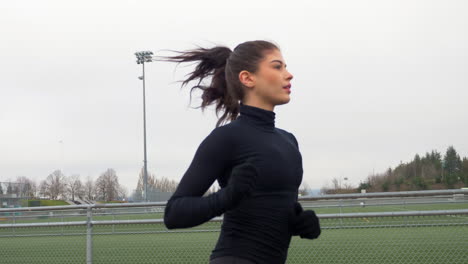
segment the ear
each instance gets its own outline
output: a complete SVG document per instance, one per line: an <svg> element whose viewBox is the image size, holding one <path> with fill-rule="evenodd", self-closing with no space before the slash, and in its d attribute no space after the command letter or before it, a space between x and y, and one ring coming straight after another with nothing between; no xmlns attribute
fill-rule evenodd
<svg viewBox="0 0 468 264"><path fill-rule="evenodd" d="M244 70L239 73L239 79L241 83L247 87L252 88L255 86L255 76L251 73L248 71Z"/></svg>

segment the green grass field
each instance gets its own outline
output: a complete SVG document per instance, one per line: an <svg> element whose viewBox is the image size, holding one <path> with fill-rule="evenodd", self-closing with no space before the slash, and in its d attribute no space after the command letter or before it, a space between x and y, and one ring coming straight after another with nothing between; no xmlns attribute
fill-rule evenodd
<svg viewBox="0 0 468 264"><path fill-rule="evenodd" d="M465 263L468 258L468 215L450 215L448 216L389 217L342 219L321 219L322 233L318 239L308 240L294 237L291 243L287 263ZM93 226L93 263L208 263L208 257L218 238L220 223L209 222L194 228L177 230L168 232L162 224ZM0 228L0 263L86 263L86 228L82 226L70 227L10 228ZM383 207L374 207L345 208L348 210L363 211L398 211ZM459 208L422 205L425 210L458 209L467 208L466 204L448 204L460 206ZM161 214L132 215L131 219L160 218ZM389 227L390 225L405 224L428 224L428 226L411 226ZM317 213L330 213L328 208L318 208ZM112 216L102 216L100 220L110 220ZM129 219L123 216L115 219ZM51 219L40 219L44 221ZM66 219L71 221L76 219Z"/></svg>

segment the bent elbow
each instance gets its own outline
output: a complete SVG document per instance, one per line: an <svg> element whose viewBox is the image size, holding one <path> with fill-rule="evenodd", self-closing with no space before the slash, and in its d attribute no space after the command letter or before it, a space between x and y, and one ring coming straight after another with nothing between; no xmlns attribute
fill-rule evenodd
<svg viewBox="0 0 468 264"><path fill-rule="evenodd" d="M167 229L173 229L177 228L176 222L173 218L169 217L166 215L165 214L163 221L164 221L164 225L165 225Z"/></svg>
<svg viewBox="0 0 468 264"><path fill-rule="evenodd" d="M174 222L170 220L166 217L164 217L164 223L167 229L174 229L177 227L174 224Z"/></svg>
<svg viewBox="0 0 468 264"><path fill-rule="evenodd" d="M163 221L167 229L172 229L176 228L176 223L175 218L171 212L170 207L171 207L171 203L172 202L168 201L165 208L164 213Z"/></svg>
<svg viewBox="0 0 468 264"><path fill-rule="evenodd" d="M198 200L200 200L200 197L180 197L176 198L171 198L167 203L164 212L164 223L167 229L182 228L188 228L193 227L206 222L211 214L207 208L203 208Z"/></svg>

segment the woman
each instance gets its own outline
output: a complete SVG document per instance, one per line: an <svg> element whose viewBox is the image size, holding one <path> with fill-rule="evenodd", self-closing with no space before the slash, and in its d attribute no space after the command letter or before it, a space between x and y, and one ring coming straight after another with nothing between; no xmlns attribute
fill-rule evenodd
<svg viewBox="0 0 468 264"><path fill-rule="evenodd" d="M200 144L189 167L183 176L173 196L168 200L164 216L164 223L168 229L194 227L223 214L223 221L219 238L215 247L210 256L210 263L257 263L266 264L285 263L291 236L297 235L302 238L315 239L321 232L318 218L313 210L303 211L301 205L297 202L299 186L303 177L302 159L295 136L286 130L275 127L275 106L288 103L290 99L292 75L288 71L280 50L277 45L267 41L258 40L244 42L231 51L228 47L218 46L210 49L200 48L184 52L177 52L181 55L163 57L165 61L182 62L199 62L182 85L199 78L198 84L193 87L203 90L201 109L211 104L216 104L216 113L224 109L223 114L212 131ZM222 189L207 196L203 196L216 179ZM212 76L210 85L202 85L203 78ZM228 118L231 122L223 125L219 125Z"/></svg>

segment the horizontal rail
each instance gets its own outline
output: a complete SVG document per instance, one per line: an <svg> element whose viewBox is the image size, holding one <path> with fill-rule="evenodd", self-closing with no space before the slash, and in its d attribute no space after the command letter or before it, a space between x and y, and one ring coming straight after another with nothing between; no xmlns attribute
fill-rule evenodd
<svg viewBox="0 0 468 264"><path fill-rule="evenodd" d="M405 197L428 196L445 195L464 194L468 194L468 189L448 189L446 190L434 190L412 191L388 192L361 193L337 194L320 195L312 196L302 196L298 199L302 201L319 200L342 199L363 198L370 198L393 197Z"/></svg>
<svg viewBox="0 0 468 264"><path fill-rule="evenodd" d="M468 194L468 189L448 189L446 190L435 190L413 191L391 192L360 193L342 194L335 194L311 196L302 196L297 199L300 201L327 200L343 199L364 198L398 197L432 196L441 195ZM109 208L143 207L162 206L166 206L166 201L162 202L149 202L127 203L116 203L98 204L76 205L52 206L25 207L13 208L0 208L0 213L5 212L17 212L40 211L72 210L94 208L92 209Z"/></svg>
<svg viewBox="0 0 468 264"><path fill-rule="evenodd" d="M80 225L86 226L87 222L88 221L71 221L67 222L49 222L33 223L29 223L9 224L0 224L0 228L15 228L34 227L50 227L69 226L82 226Z"/></svg>
<svg viewBox="0 0 468 264"><path fill-rule="evenodd" d="M353 213L324 214L316 214L319 219L347 218L376 217L386 217L409 216L420 216L443 215L468 215L468 209L455 209L451 210L442 210L420 211L383 212L375 212ZM58 222L36 223L3 224L0 224L0 228L42 227L74 226L87 225L87 221L72 221L68 222ZM137 224L159 224L163 223L163 219L136 219L134 220L113 220L91 221L91 225L114 225ZM221 217L215 217L208 222L222 222L223 218Z"/></svg>
<svg viewBox="0 0 468 264"><path fill-rule="evenodd" d="M324 214L317 215L320 219L341 218L350 218L373 217L383 217L406 216L420 216L443 215L461 215L468 214L468 209L455 209L451 210L439 210L417 211L407 211L385 212L372 212L350 213Z"/></svg>
<svg viewBox="0 0 468 264"><path fill-rule="evenodd" d="M81 209L86 210L89 208L97 209L104 208L115 208L138 207L142 207L161 206L165 206L167 202L140 202L138 203L118 203L98 204L76 205L51 206L24 207L12 208L0 208L0 212L18 212L41 211L53 211L70 210L74 210Z"/></svg>
<svg viewBox="0 0 468 264"><path fill-rule="evenodd" d="M303 205L304 209L305 207L314 208L325 208L342 207L340 208L363 206L367 207L378 206L403 206L420 205L424 205L428 204L432 205L439 204L464 204L468 203L468 200L450 201L426 201L416 202L410 201L387 203L374 203L374 202L359 200L362 202L366 202L362 204L356 203L345 203L339 204L341 203L325 204L314 204L310 205L310 204Z"/></svg>

